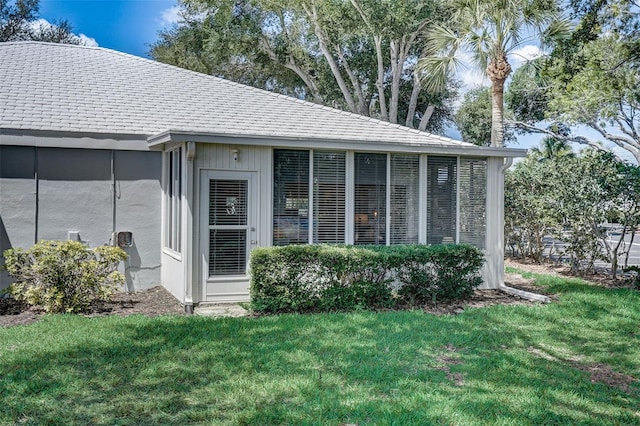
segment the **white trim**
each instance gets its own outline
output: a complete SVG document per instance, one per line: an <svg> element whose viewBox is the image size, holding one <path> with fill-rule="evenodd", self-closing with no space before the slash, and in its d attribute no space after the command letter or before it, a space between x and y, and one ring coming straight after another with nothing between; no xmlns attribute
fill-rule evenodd
<svg viewBox="0 0 640 426"><path fill-rule="evenodd" d="M354 151L347 151L345 158L346 163L345 168L345 244L349 244L353 245L355 240L355 173L355 155Z"/></svg>
<svg viewBox="0 0 640 426"><path fill-rule="evenodd" d="M456 213L455 236L455 241L458 245L460 241L460 155L456 159Z"/></svg>
<svg viewBox="0 0 640 426"><path fill-rule="evenodd" d="M309 149L309 187L308 210L308 243L312 245L314 241L313 237L313 233L315 228L314 223L314 213L313 215L314 207L314 153L313 149Z"/></svg>
<svg viewBox="0 0 640 426"><path fill-rule="evenodd" d="M386 159L386 165L385 204L385 232L386 236L385 241L385 245L390 246L391 214L391 155L388 151Z"/></svg>
<svg viewBox="0 0 640 426"><path fill-rule="evenodd" d="M428 163L428 156L425 154L421 154L419 161L419 240L418 238L420 244L427 244L427 212L428 192L427 187L428 171L427 167Z"/></svg>
<svg viewBox="0 0 640 426"><path fill-rule="evenodd" d="M162 253L178 261L182 262L182 254L171 249L167 247L163 247L162 249Z"/></svg>
<svg viewBox="0 0 640 426"><path fill-rule="evenodd" d="M446 138L434 136L434 142L422 142L418 143L406 142L386 142L377 140L329 139L310 137L296 137L245 135L181 131L177 130L162 132L147 139L150 148L159 145L171 142L190 141L205 143L235 144L242 145L270 146L276 148L316 149L350 151L379 152L429 153L434 155L453 156L459 155L481 157L525 157L528 151L524 149L482 147Z"/></svg>

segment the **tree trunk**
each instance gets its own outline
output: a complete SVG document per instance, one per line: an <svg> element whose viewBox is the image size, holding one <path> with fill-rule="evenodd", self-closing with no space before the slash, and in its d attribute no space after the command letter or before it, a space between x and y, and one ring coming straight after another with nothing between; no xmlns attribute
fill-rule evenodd
<svg viewBox="0 0 640 426"><path fill-rule="evenodd" d="M417 71L414 69L413 78L413 87L412 92L409 103L408 108L405 124L408 127L414 127L414 121L418 98L421 90L421 86Z"/></svg>
<svg viewBox="0 0 640 426"><path fill-rule="evenodd" d="M512 69L507 60L506 55L502 54L492 58L487 67L487 74L492 83L492 119L491 142L491 147L502 147L504 144L504 104L503 100L504 94L504 83L510 74Z"/></svg>
<svg viewBox="0 0 640 426"><path fill-rule="evenodd" d="M419 124L418 130L422 131L426 131L426 128L433 113L435 109L435 106L431 105L429 105L426 109Z"/></svg>
<svg viewBox="0 0 640 426"><path fill-rule="evenodd" d="M386 102L386 96L384 92L384 63L382 53L382 47L381 49L382 40L381 36L374 36L374 40L376 51L377 60L378 76L376 82L376 86L378 91L378 95L380 108L380 116L383 121L389 121L389 117Z"/></svg>

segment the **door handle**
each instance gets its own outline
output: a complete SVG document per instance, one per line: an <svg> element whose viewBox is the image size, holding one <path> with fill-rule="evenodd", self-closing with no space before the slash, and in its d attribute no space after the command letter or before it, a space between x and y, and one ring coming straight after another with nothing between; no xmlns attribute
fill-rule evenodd
<svg viewBox="0 0 640 426"><path fill-rule="evenodd" d="M251 244L254 245L256 245L258 243L257 240L251 240Z"/></svg>

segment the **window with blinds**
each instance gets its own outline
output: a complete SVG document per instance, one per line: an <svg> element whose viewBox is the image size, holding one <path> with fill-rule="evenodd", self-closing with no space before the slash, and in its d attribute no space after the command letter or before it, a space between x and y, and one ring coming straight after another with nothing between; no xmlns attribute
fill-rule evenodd
<svg viewBox="0 0 640 426"><path fill-rule="evenodd" d="M354 190L355 200L354 207L354 244L386 244L386 206L387 154L355 153L354 175Z"/></svg>
<svg viewBox="0 0 640 426"><path fill-rule="evenodd" d="M460 242L471 244L483 249L485 248L486 232L486 200L487 178L487 161L483 158L467 158L461 157L459 174L460 184L460 193L459 197L460 205Z"/></svg>
<svg viewBox="0 0 640 426"><path fill-rule="evenodd" d="M242 275L246 273L248 218L247 210L248 192L248 180L209 180L209 276L232 275Z"/></svg>
<svg viewBox="0 0 640 426"><path fill-rule="evenodd" d="M390 189L390 244L417 244L419 236L419 156L415 155L391 154Z"/></svg>
<svg viewBox="0 0 640 426"><path fill-rule="evenodd" d="M344 152L336 152L314 151L313 156L313 243L345 243L345 164L346 156Z"/></svg>
<svg viewBox="0 0 640 426"><path fill-rule="evenodd" d="M165 246L173 251L180 252L181 248L180 244L181 236L181 219L182 197L182 148L180 147L167 153L166 172L167 181L166 190L165 215L166 224L165 225Z"/></svg>
<svg viewBox="0 0 640 426"><path fill-rule="evenodd" d="M457 158L453 157L445 157L429 156L427 162L427 244L456 243L456 172Z"/></svg>
<svg viewBox="0 0 640 426"><path fill-rule="evenodd" d="M308 228L309 206L309 151L291 150L274 150L273 211L273 245L305 244L309 242Z"/></svg>

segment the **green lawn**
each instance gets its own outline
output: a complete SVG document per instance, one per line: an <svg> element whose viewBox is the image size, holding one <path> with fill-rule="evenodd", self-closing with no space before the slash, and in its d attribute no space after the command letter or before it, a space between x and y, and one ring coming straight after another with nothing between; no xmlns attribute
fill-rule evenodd
<svg viewBox="0 0 640 426"><path fill-rule="evenodd" d="M640 424L640 383L630 377L640 378L640 293L628 290L608 290L587 285L581 281L539 276L537 282L562 295L559 301L543 306L503 306L468 310L459 316L436 317L416 311L411 312L290 315L252 319L214 319L197 317L125 318L89 318L69 316L48 316L36 324L0 329L0 424L309 424L448 424L461 425L486 424ZM592 382L592 371L610 378L615 383Z"/></svg>

